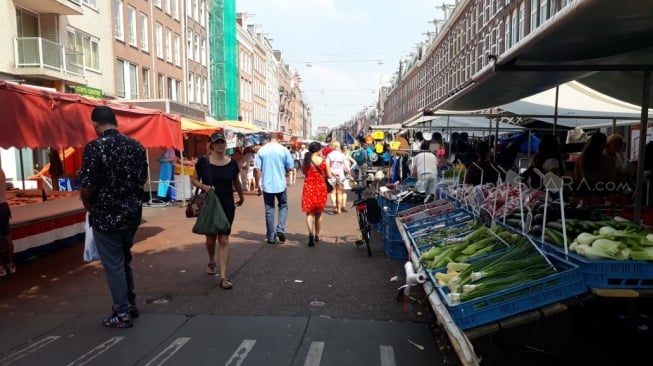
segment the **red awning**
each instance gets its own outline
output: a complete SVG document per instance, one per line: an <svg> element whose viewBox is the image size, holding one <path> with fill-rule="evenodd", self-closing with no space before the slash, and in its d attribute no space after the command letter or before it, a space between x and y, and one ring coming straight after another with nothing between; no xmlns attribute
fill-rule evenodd
<svg viewBox="0 0 653 366"><path fill-rule="evenodd" d="M146 147L172 147L183 150L183 145L180 120L178 116L170 115L157 110L141 108L107 101L86 98L79 95L49 91L37 88L0 81L0 141L0 147L37 148L54 147L58 148L73 147L83 147L90 141L97 137L90 119L91 112L95 106L105 104L114 109L118 122L118 130L142 143Z"/></svg>

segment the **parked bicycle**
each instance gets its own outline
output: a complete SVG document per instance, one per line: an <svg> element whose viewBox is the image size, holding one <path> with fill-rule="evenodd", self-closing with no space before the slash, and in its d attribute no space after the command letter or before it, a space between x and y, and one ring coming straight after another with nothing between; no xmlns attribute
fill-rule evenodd
<svg viewBox="0 0 653 366"><path fill-rule="evenodd" d="M366 245L368 256L371 257L372 255L370 243L371 237L371 222L380 219L380 209L374 198L366 197L363 193L368 189L367 184L367 178L356 180L356 185L351 188L351 191L355 193L357 196L353 203L352 208L355 208L359 226L361 233L361 239L356 241L356 246L358 247L364 244ZM369 204L375 204L376 207L370 208Z"/></svg>

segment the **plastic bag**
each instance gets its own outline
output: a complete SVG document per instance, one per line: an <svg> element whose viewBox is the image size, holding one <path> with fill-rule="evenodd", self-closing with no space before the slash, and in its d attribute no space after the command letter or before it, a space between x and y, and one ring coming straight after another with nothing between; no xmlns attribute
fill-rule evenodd
<svg viewBox="0 0 653 366"><path fill-rule="evenodd" d="M207 198L191 231L196 234L213 235L225 234L230 231L231 225L222 207L220 202L213 189L208 192Z"/></svg>
<svg viewBox="0 0 653 366"><path fill-rule="evenodd" d="M96 244L94 239L92 227L89 224L89 214L87 211L86 215L86 219L84 229L85 227L85 240L84 244L83 260L86 262L90 262L95 261L100 259L99 254L97 250Z"/></svg>

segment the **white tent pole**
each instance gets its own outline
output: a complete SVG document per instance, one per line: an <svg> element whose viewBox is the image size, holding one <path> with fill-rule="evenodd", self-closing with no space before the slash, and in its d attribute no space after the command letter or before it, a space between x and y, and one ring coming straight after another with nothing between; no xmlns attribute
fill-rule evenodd
<svg viewBox="0 0 653 366"><path fill-rule="evenodd" d="M633 222L641 223L641 214L643 182L643 174L646 156L645 156L648 122L648 115L650 92L651 75L649 70L644 71L642 94L640 129L640 134L637 170L635 190Z"/></svg>
<svg viewBox="0 0 653 366"><path fill-rule="evenodd" d="M152 187L151 182L152 184L151 177L150 165L148 162L148 175L149 193L149 204L152 204L153 200L152 199ZM146 159L149 163L149 153L148 149L145 149L146 153Z"/></svg>
<svg viewBox="0 0 653 366"><path fill-rule="evenodd" d="M559 91L559 86L556 86L555 91L555 98L554 113L553 134L555 137L557 130L558 111Z"/></svg>

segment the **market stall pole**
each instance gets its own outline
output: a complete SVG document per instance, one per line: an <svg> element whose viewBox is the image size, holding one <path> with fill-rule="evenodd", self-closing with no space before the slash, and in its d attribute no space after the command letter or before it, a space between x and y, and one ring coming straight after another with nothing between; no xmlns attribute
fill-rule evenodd
<svg viewBox="0 0 653 366"><path fill-rule="evenodd" d="M642 191L644 183L644 171L645 161L646 139L640 138L638 151L639 163L637 164L636 187L635 191L634 214L633 222L641 223L642 197ZM642 99L641 112L640 131L646 131L648 124L648 115L650 92L651 75L650 70L646 70L643 74Z"/></svg>

